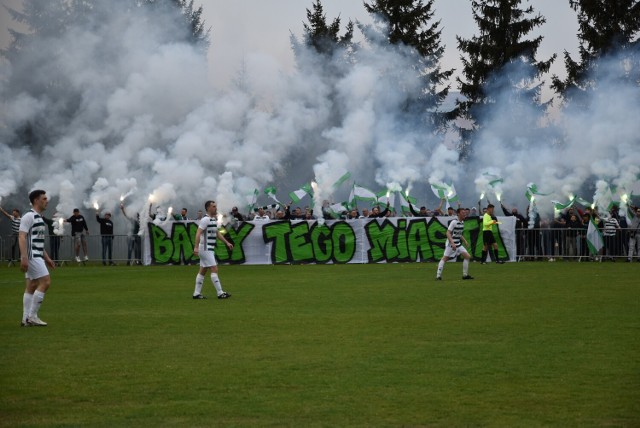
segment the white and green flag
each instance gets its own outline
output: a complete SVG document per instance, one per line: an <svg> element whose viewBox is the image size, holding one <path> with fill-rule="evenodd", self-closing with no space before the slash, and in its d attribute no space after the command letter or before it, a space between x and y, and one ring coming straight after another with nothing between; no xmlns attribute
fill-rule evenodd
<svg viewBox="0 0 640 428"><path fill-rule="evenodd" d="M549 193L543 193L539 191L537 185L534 183L529 183L527 186L527 190L525 194L525 195L530 202L534 199L534 196L547 196L551 194Z"/></svg>
<svg viewBox="0 0 640 428"><path fill-rule="evenodd" d="M456 190L453 184L449 185L442 183L431 183L431 188L434 194L440 199L445 199L449 202L455 202L459 200Z"/></svg>
<svg viewBox="0 0 640 428"><path fill-rule="evenodd" d="M594 255L598 253L603 246L603 239L602 234L600 230L594 222L593 219L590 219L587 231L587 244L591 254Z"/></svg>
<svg viewBox="0 0 640 428"><path fill-rule="evenodd" d="M561 211L570 207L573 206L577 199L577 197L573 197L570 201L564 204L556 200L554 200L550 201L554 204L554 209L557 211Z"/></svg>
<svg viewBox="0 0 640 428"><path fill-rule="evenodd" d="M335 218L339 218L341 214L345 212L345 211L349 211L348 203L346 202L341 202L343 203L339 203L333 204L328 207L328 211L331 216Z"/></svg>
<svg viewBox="0 0 640 428"><path fill-rule="evenodd" d="M306 196L312 194L312 188L310 183L307 183L299 189L291 192L289 194L290 199L295 203L299 202L302 199Z"/></svg>
<svg viewBox="0 0 640 428"><path fill-rule="evenodd" d="M395 208L395 192L391 192L390 190L383 190L379 192L378 192L376 196L377 196L377 205L381 206L385 206L389 203L390 207Z"/></svg>
<svg viewBox="0 0 640 428"><path fill-rule="evenodd" d="M377 195L372 191L368 189L358 185L354 184L352 192L352 199L371 202L371 203L375 203L377 200Z"/></svg>
<svg viewBox="0 0 640 428"><path fill-rule="evenodd" d="M401 211L405 216L411 214L410 204L414 205L417 203L417 199L408 195L403 192L399 192L400 196Z"/></svg>
<svg viewBox="0 0 640 428"><path fill-rule="evenodd" d="M276 194L277 190L274 186L270 186L264 189L264 193L270 198L274 200L277 204L282 205L284 205L277 199Z"/></svg>
<svg viewBox="0 0 640 428"><path fill-rule="evenodd" d="M336 189L346 181L351 178L351 173L349 172L347 172L343 175L332 185L333 189Z"/></svg>
<svg viewBox="0 0 640 428"><path fill-rule="evenodd" d="M255 189L253 193L246 196L248 211L254 210L253 209L257 201L257 198L259 194L259 190Z"/></svg>

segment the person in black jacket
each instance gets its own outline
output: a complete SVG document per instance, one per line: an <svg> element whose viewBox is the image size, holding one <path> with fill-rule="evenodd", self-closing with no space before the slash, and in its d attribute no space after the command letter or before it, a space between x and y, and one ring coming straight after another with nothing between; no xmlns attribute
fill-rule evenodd
<svg viewBox="0 0 640 428"><path fill-rule="evenodd" d="M66 222L71 223L72 228L71 232L75 247L75 258L78 263L80 262L80 247L82 247L84 254L84 262L89 260L86 240L85 235L89 235L88 227L85 218L80 213L79 208L74 208L72 216L65 220Z"/></svg>
<svg viewBox="0 0 640 428"><path fill-rule="evenodd" d="M388 201L387 203L384 211L380 212L380 210L378 206L373 207L371 213L369 214L369 218L381 218L386 217L387 213L389 212L390 204Z"/></svg>
<svg viewBox="0 0 640 428"><path fill-rule="evenodd" d="M114 266L115 264L112 259L113 239L113 223L111 219L111 213L107 211L102 219L96 211L96 219L99 224L100 222L100 229L102 248L102 261L103 265L107 265L107 257L108 259L108 265Z"/></svg>
<svg viewBox="0 0 640 428"><path fill-rule="evenodd" d="M514 216L516 219L515 230L516 228L516 254L519 256L523 254L522 251L526 245L525 236L525 229L527 225L527 219L523 215L519 213L517 208L513 207L510 211L506 208L502 202L500 203L504 216Z"/></svg>

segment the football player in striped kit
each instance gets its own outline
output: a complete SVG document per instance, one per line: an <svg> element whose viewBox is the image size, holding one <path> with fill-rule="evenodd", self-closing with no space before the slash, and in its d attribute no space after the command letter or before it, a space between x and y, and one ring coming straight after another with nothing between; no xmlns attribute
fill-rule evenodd
<svg viewBox="0 0 640 428"><path fill-rule="evenodd" d="M457 208L457 218L452 220L449 225L446 233L447 239L444 254L438 265L436 280L442 280L442 272L447 261L460 255L463 257L463 274L462 279L467 281L474 278L468 274L469 262L471 257L466 249L460 242L464 242L464 245L468 246L468 243L463 235L464 227L464 219L466 216L466 210L463 208Z"/></svg>
<svg viewBox="0 0 640 428"><path fill-rule="evenodd" d="M230 250L233 249L233 245L218 231L217 218L217 206L215 201L209 200L205 204L206 215L199 221L194 244L194 254L200 257L200 266L199 271L196 277L193 299L203 299L207 298L202 294L202 289L205 275L210 269L211 275L211 280L216 290L218 299L225 299L232 296L223 290L218 275L218 269L214 251L216 246L217 239L222 240Z"/></svg>
<svg viewBox="0 0 640 428"><path fill-rule="evenodd" d="M42 212L46 209L48 202L45 190L34 190L28 196L33 208L22 217L19 229L20 265L27 279L23 301L23 309L22 326L44 326L48 324L39 318L39 310L45 295L50 286L50 277L47 265L55 270L55 265L44 248L47 227L41 216Z"/></svg>

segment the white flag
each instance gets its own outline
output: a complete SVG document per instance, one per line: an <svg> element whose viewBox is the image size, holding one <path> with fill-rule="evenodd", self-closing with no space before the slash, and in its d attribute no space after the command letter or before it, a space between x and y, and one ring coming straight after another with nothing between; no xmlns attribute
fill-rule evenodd
<svg viewBox="0 0 640 428"><path fill-rule="evenodd" d="M590 219L587 231L587 241L588 247L592 255L596 254L602 249L603 245L603 241L602 234L600 230L596 225L592 219Z"/></svg>

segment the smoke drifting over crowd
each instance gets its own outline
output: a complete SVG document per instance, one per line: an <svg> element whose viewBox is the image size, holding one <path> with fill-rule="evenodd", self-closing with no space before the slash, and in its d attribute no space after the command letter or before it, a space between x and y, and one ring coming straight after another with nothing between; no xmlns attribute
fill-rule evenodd
<svg viewBox="0 0 640 428"><path fill-rule="evenodd" d="M443 136L415 125L421 122L402 113L402 105L419 84L406 53L369 43L356 54L356 65L334 60L330 67L317 66L312 54L298 56L299 72L285 73L274 59L261 54L250 54L238 65L237 85L220 92L208 81L206 58L195 46L175 42L171 35L183 31L169 16L149 18L148 11L119 7L113 2L97 2L94 20L85 25L79 25L54 38L41 37L20 61L27 69L4 63L0 91L2 101L0 139L0 204L27 208L26 193L33 188L45 188L53 202L48 213L68 217L74 207L115 211L123 198L129 210L145 213L150 201L166 210L170 206L200 208L206 199L216 199L222 212L247 205L247 196L270 185L276 185L281 202L289 199L284 195L311 181L317 182L316 199L347 200L348 184L334 191L330 186L347 170L358 184L377 190L412 187L421 204L437 205L437 200L426 191L430 182L454 183L464 207L475 205L483 192L495 200L485 173L503 178L499 189L506 204L524 207L527 184L533 182L552 199L567 200L574 194L593 201L598 180L618 186L618 193L630 193L640 174L640 87L619 79L622 67L615 57L601 67L600 85L587 107L562 109L553 121L555 131L524 134L518 125L536 116L536 112L501 110L500 95L469 162L461 163L454 148L446 146ZM15 137L29 121L49 128L50 140L21 142ZM34 92L34 86L59 84L59 91ZM71 118L64 115L72 105L79 106ZM211 43L230 43L215 38L215 28Z"/></svg>

